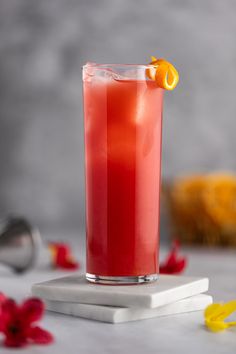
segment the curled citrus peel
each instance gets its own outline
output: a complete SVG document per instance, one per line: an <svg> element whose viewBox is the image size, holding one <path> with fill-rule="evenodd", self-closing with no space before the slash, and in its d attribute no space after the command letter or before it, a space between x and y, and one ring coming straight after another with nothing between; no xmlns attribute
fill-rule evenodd
<svg viewBox="0 0 236 354"><path fill-rule="evenodd" d="M205 324L211 331L216 332L223 330L229 327L236 326L236 321L227 322L223 321L229 316L235 311L236 311L236 300L232 300L224 304L216 303L209 305L204 312Z"/></svg>
<svg viewBox="0 0 236 354"><path fill-rule="evenodd" d="M176 86L177 85L179 80L179 76L178 72L173 65L164 59L158 59L152 56L150 64L152 67L146 69L146 76L151 80L157 81L156 82L158 87L168 90L173 90Z"/></svg>

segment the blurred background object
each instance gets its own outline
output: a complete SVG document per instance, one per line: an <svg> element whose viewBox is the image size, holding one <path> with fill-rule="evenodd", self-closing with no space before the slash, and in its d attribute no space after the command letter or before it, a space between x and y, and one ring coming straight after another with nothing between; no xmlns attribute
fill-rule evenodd
<svg viewBox="0 0 236 354"><path fill-rule="evenodd" d="M81 86L81 67L86 61L124 63L150 62L150 54L166 58L175 64L180 73L180 84L174 92L165 94L163 142L163 180L187 173L204 173L222 169L236 172L235 148L236 107L235 92L236 72L235 68L236 48L235 43L236 21L236 3L232 0L207 0L203 1L187 0L129 0L98 1L92 0L0 0L0 160L1 164L0 183L0 214L13 213L25 215L38 225L42 233L63 231L65 236L73 229L83 237L84 231L84 178L83 155L83 124ZM162 239L167 236L165 219L162 219Z"/></svg>
<svg viewBox="0 0 236 354"><path fill-rule="evenodd" d="M222 174L196 175L176 179L163 188L170 214L170 218L171 234L176 237L184 243L191 244L232 246L236 247L236 176L220 173Z"/></svg>
<svg viewBox="0 0 236 354"><path fill-rule="evenodd" d="M42 247L41 237L39 232L36 227L32 226L29 221L23 218L14 216L10 216L0 220L0 265L4 265L9 267L17 273L22 273L33 268L38 260L40 251Z"/></svg>

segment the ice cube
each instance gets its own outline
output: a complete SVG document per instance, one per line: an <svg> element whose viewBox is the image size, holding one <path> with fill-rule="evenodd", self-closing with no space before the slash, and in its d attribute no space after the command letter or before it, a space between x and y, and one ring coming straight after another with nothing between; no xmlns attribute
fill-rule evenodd
<svg viewBox="0 0 236 354"><path fill-rule="evenodd" d="M103 82L106 81L114 81L112 80L118 81L123 80L127 80L127 78L126 77L119 74L111 68L105 68L101 67L96 69L96 74L95 79Z"/></svg>
<svg viewBox="0 0 236 354"><path fill-rule="evenodd" d="M137 67L139 68L129 69L128 68L125 72L125 80L145 80L146 76L145 72L145 68L141 67Z"/></svg>
<svg viewBox="0 0 236 354"><path fill-rule="evenodd" d="M97 64L93 63L87 62L89 63L85 63L87 64L83 66L83 81L90 82L95 73L95 65Z"/></svg>
<svg viewBox="0 0 236 354"><path fill-rule="evenodd" d="M104 82L104 80L118 80L125 79L121 76L111 68L110 67L106 67L102 65L97 65L96 63L92 63L88 62L83 68L83 80L89 82L93 80Z"/></svg>
<svg viewBox="0 0 236 354"><path fill-rule="evenodd" d="M95 63L88 63L84 66L83 75L83 80L85 81L89 81L93 78L100 81L109 80L123 81L123 80L127 81L128 80L144 80L146 79L145 66L140 66L136 67L132 65L123 66L121 65L114 66L112 65L108 66L98 65Z"/></svg>

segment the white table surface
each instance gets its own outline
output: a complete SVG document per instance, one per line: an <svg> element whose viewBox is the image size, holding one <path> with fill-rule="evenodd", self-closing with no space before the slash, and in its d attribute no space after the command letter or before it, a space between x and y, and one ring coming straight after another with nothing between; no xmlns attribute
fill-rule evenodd
<svg viewBox="0 0 236 354"><path fill-rule="evenodd" d="M202 311L193 313L172 316L114 325L52 313L47 313L41 323L43 327L48 329L55 335L55 343L49 346L30 346L26 349L10 350L0 346L0 353L45 354L88 354L92 353L107 354L119 353L126 354L173 353L190 354L205 353L224 354L236 352L236 327L216 334L205 330ZM225 301L236 298L236 251L196 249L185 248L184 253L188 256L189 262L185 275L206 276L210 278L210 287L209 294L213 295L214 301ZM18 300L20 300L30 294L31 284L65 275L69 273L50 270L44 266L41 267L22 276L16 276L7 269L0 267L0 290ZM75 248L82 263L81 274L84 270L84 242L79 240ZM161 255L165 256L166 250L161 249Z"/></svg>

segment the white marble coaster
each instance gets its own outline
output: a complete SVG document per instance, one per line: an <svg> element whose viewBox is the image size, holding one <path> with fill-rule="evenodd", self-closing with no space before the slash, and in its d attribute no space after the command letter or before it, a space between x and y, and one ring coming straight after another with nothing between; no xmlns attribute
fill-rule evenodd
<svg viewBox="0 0 236 354"><path fill-rule="evenodd" d="M208 291L209 282L207 278L201 278L180 276L164 275L160 275L156 282L137 285L102 285L89 283L86 279L84 275L73 275L33 285L32 292L35 296L39 296L45 300L52 300L70 302L74 302L84 304L90 304L127 307L140 307L153 308L169 304L185 298Z"/></svg>
<svg viewBox="0 0 236 354"><path fill-rule="evenodd" d="M208 305L212 303L212 297L208 295L200 294L176 302L168 305L151 309L145 308L131 308L96 305L83 304L57 301L46 300L46 306L47 310L73 316L110 323L118 323L138 320L183 313L201 310L205 309Z"/></svg>

